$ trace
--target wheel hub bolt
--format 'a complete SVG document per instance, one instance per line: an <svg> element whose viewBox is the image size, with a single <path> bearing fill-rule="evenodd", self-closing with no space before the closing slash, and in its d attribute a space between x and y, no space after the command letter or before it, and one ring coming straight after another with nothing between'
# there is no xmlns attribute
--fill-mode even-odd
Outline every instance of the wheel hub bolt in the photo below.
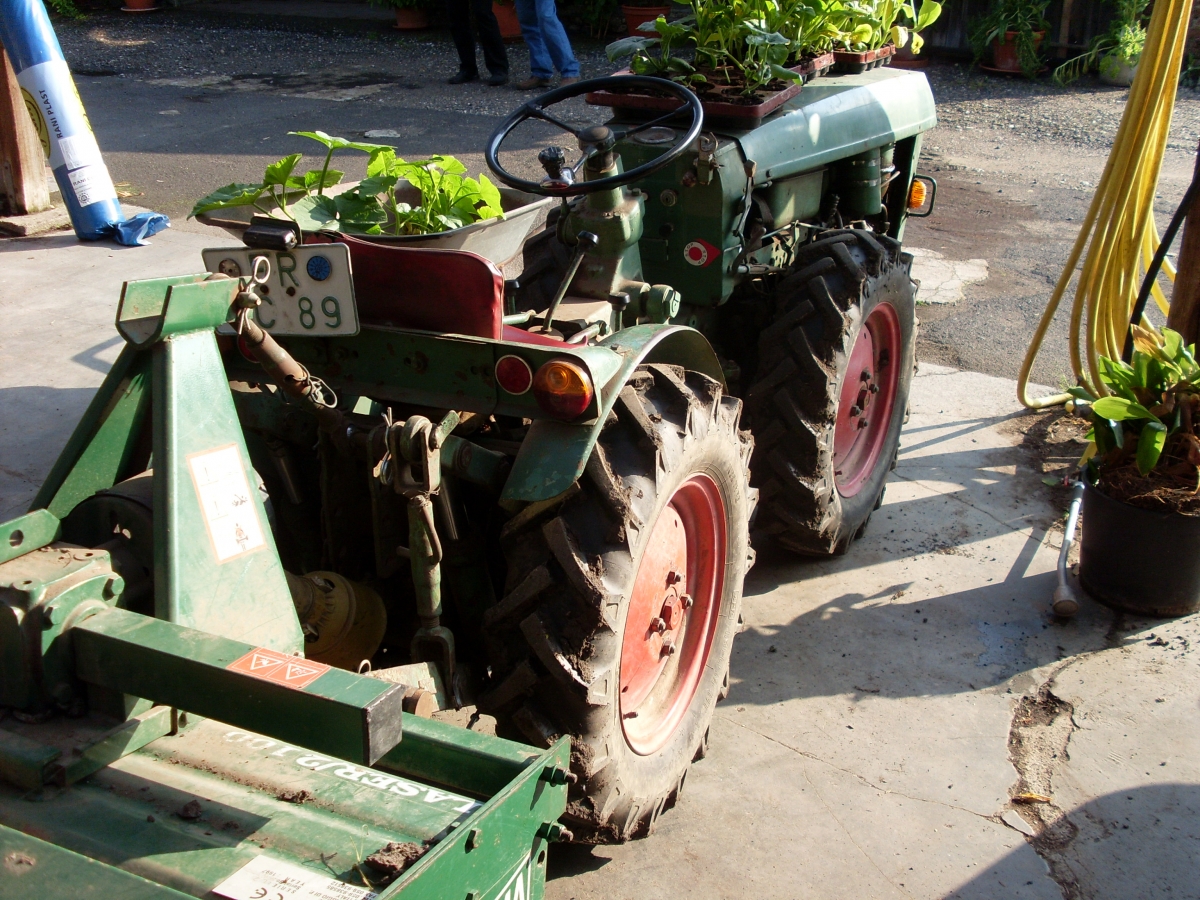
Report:
<svg viewBox="0 0 1200 900"><path fill-rule="evenodd" d="M673 641L669 638L664 640L661 651L661 656L666 657L674 655L676 651L676 647Z"/></svg>
<svg viewBox="0 0 1200 900"><path fill-rule="evenodd" d="M856 417L862 414L862 408L857 405L851 407L849 414L852 417Z"/></svg>
<svg viewBox="0 0 1200 900"><path fill-rule="evenodd" d="M650 622L650 627L653 632L661 634L667 630L667 626L665 620L661 617L656 617Z"/></svg>
<svg viewBox="0 0 1200 900"><path fill-rule="evenodd" d="M683 594L680 599L681 606L685 610L690 609L694 603L692 596L689 594Z"/></svg>
<svg viewBox="0 0 1200 900"><path fill-rule="evenodd" d="M671 570L666 577L666 585L669 587L682 581L682 577L677 571Z"/></svg>
<svg viewBox="0 0 1200 900"><path fill-rule="evenodd" d="M862 419L858 422L857 426L860 430L868 427L869 423L867 419Z"/></svg>
<svg viewBox="0 0 1200 900"><path fill-rule="evenodd" d="M871 394L875 394L878 393L879 389L878 385L875 384L871 384L868 389Z"/></svg>

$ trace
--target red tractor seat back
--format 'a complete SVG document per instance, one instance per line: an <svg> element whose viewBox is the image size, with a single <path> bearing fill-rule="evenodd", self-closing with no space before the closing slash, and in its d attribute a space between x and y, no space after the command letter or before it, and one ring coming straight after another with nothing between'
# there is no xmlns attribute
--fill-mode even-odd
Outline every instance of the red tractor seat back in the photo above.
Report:
<svg viewBox="0 0 1200 900"><path fill-rule="evenodd" d="M350 253L355 295L360 323L451 333L501 340L504 331L502 323L504 286L502 274L491 262L475 254L464 251L414 248L376 243L347 235L313 235L306 240L310 243L338 241L347 245Z"/></svg>

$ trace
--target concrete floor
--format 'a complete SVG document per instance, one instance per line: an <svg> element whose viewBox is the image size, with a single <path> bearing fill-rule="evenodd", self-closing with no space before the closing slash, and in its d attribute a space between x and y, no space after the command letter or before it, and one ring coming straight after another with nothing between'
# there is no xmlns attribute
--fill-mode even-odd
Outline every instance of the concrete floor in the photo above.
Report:
<svg viewBox="0 0 1200 900"><path fill-rule="evenodd" d="M1058 543L1061 496L1042 483L1039 458L1009 381L925 364L914 385L912 414L886 502L848 556L818 564L762 553L746 584L746 631L734 645L732 694L716 711L710 756L693 767L683 797L650 838L614 848L556 847L551 859L550 898L909 898L1200 898L1195 862L1200 856L1200 617L1165 622L1129 619L1087 601L1075 622L1056 623L1047 616ZM122 280L199 270L201 247L224 245L226 237L167 231L146 249L77 243L71 235L0 241L0 518L23 511L119 348L112 322ZM1021 791L1050 797L1050 802L1013 803Z"/></svg>

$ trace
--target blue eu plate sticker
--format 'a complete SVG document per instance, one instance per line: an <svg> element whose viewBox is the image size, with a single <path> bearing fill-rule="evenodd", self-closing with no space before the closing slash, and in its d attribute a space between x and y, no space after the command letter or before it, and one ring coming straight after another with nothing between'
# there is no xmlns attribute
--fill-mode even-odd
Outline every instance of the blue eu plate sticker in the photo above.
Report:
<svg viewBox="0 0 1200 900"><path fill-rule="evenodd" d="M316 281L324 281L329 278L332 272L332 266L330 262L326 257L319 255L314 255L308 261L306 267L308 275Z"/></svg>

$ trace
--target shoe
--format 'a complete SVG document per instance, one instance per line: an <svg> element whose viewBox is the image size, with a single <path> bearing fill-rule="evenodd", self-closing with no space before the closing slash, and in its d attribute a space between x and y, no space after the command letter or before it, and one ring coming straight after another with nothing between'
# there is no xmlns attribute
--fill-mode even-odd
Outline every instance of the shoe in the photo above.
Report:
<svg viewBox="0 0 1200 900"><path fill-rule="evenodd" d="M580 78L577 76L563 76L559 82L559 87L565 87L579 82Z"/></svg>
<svg viewBox="0 0 1200 900"><path fill-rule="evenodd" d="M496 87L508 84L509 80L509 75L506 73L492 73L486 80L486 84L489 86Z"/></svg>
<svg viewBox="0 0 1200 900"><path fill-rule="evenodd" d="M539 88L550 86L550 80L546 78L541 78L537 76L532 76L515 84L516 89L524 91Z"/></svg>
<svg viewBox="0 0 1200 900"><path fill-rule="evenodd" d="M477 71L473 71L459 70L455 75L448 79L447 83L453 85L458 85L477 80L479 76Z"/></svg>

